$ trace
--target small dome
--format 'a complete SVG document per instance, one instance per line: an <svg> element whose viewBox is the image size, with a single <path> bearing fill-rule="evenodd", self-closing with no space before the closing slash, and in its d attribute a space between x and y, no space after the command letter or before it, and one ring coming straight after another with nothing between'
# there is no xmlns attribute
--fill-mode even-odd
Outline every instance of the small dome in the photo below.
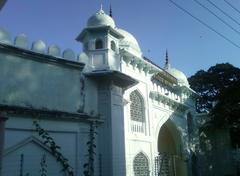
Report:
<svg viewBox="0 0 240 176"><path fill-rule="evenodd" d="M137 41L133 35L126 31L122 29L118 28L117 31L125 37L120 41L120 46L121 46L125 47L123 46L129 47L140 53L141 53L141 50Z"/></svg>
<svg viewBox="0 0 240 176"><path fill-rule="evenodd" d="M176 69L171 67L167 67L166 69L165 67L165 70L177 79L179 85L189 87L189 84L187 78L184 73Z"/></svg>
<svg viewBox="0 0 240 176"><path fill-rule="evenodd" d="M115 28L115 24L114 20L101 9L102 10L100 10L95 14L89 18L87 23L87 27L93 27L108 26L112 26L110 27Z"/></svg>

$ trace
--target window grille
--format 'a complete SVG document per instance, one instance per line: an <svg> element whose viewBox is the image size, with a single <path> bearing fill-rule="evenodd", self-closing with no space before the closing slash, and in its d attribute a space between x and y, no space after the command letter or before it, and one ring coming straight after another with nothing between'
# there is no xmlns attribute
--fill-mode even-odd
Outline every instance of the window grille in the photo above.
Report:
<svg viewBox="0 0 240 176"><path fill-rule="evenodd" d="M133 167L134 171L134 175L137 176L149 176L149 165L147 157L141 152L137 154L134 159L133 163L134 169Z"/></svg>
<svg viewBox="0 0 240 176"><path fill-rule="evenodd" d="M130 102L131 100L130 108L131 120L141 122L145 122L145 113L144 102L142 97L140 93L137 90L133 91L130 95Z"/></svg>

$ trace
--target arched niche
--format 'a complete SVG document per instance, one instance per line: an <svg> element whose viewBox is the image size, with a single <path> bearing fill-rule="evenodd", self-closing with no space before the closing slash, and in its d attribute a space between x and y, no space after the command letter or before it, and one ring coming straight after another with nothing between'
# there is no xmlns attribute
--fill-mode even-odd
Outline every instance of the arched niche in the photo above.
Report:
<svg viewBox="0 0 240 176"><path fill-rule="evenodd" d="M176 126L172 120L173 119L168 119L161 127L159 132L158 139L158 150L159 154L158 158L158 162L161 167L160 175L163 174L167 174L170 176L174 176L174 174L178 176L187 176L187 164L184 158L183 153L183 144L180 132L179 131ZM165 163L162 166L161 163Z"/></svg>

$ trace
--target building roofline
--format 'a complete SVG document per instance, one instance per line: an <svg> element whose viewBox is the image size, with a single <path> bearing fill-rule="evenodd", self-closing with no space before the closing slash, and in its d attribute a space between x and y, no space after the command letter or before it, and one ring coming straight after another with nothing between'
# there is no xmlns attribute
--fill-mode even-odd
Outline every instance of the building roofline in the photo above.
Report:
<svg viewBox="0 0 240 176"><path fill-rule="evenodd" d="M7 105L3 104L0 104L0 110L6 117L6 114L11 115L23 115L26 117L32 117L37 119L40 118L45 118L55 120L60 120L58 119L65 120L70 120L87 122L91 122L93 121L101 123L104 121L98 118L100 117L94 117L85 113L81 112L80 113L76 112L70 112L54 110L46 109L41 109L29 107Z"/></svg>
<svg viewBox="0 0 240 176"><path fill-rule="evenodd" d="M83 36L89 31L94 31L105 30L109 30L109 31L114 33L114 34L117 36L115 37L120 39L125 37L115 29L113 27L109 26L98 26L96 27L88 27L84 28L80 34L76 37L76 41L78 41L82 42L83 40Z"/></svg>
<svg viewBox="0 0 240 176"><path fill-rule="evenodd" d="M25 56L22 58L27 59L29 59L41 62L52 64L60 65L66 67L68 67L80 70L80 71L84 68L85 64L80 62L69 60L63 58L41 53L36 52L29 50L21 48L0 42L0 50L1 50L6 53L10 53L19 56ZM27 56L29 57L24 57Z"/></svg>

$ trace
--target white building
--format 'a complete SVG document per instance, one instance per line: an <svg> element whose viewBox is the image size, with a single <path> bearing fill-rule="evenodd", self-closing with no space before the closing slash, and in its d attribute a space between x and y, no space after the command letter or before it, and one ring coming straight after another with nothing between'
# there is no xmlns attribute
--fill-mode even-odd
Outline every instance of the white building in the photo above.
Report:
<svg viewBox="0 0 240 176"><path fill-rule="evenodd" d="M31 49L28 48L27 37L23 35L18 35L12 43L6 31L0 30L0 114L8 119L5 124L5 142L3 154L2 175L38 175L41 167L40 163L46 162L48 175L67 175L66 172L62 172L63 162L57 162L50 143L43 143L47 140L39 134L33 122L35 121L53 138L57 145L61 147L61 154L66 158L73 169L74 175L83 175L83 171L92 164L90 157L94 157L94 175L109 176L142 176L162 174L181 176L192 175L191 160L191 151L195 149L191 144L194 133L195 100L197 95L190 88L186 76L180 71L170 66L167 53L164 69L158 66L142 55L139 44L132 34L118 27L112 18L101 9L88 19L87 25L76 39L83 44L83 51L77 59L71 50L65 50L61 56L60 48L55 45L49 47L46 52L46 45L41 41L34 42ZM92 142L96 144L95 154L87 155ZM94 135L91 130L93 124L97 126L95 140L90 140ZM89 164L84 169L84 163Z"/></svg>

